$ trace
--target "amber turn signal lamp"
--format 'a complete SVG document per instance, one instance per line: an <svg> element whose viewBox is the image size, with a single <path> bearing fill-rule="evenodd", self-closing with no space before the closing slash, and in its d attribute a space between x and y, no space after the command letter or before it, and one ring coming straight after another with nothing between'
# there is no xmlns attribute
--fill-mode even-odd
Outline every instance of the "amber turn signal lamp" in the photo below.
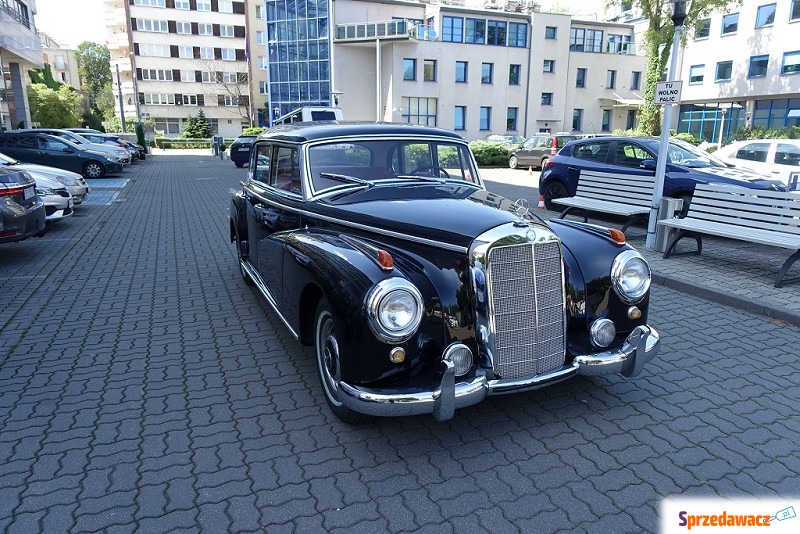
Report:
<svg viewBox="0 0 800 534"><path fill-rule="evenodd" d="M379 264L381 268L388 271L393 269L393 259L390 253L382 249L378 249L377 254L377 259Z"/></svg>
<svg viewBox="0 0 800 534"><path fill-rule="evenodd" d="M630 319L634 319L634 320L638 319L642 316L642 312L639 308L635 306L631 306L628 310L628 315Z"/></svg>
<svg viewBox="0 0 800 534"><path fill-rule="evenodd" d="M609 232L611 239L617 243L622 244L626 243L626 238L625 234L621 231L613 228L609 228Z"/></svg>
<svg viewBox="0 0 800 534"><path fill-rule="evenodd" d="M390 352L390 362L397 364L401 363L405 361L405 352L403 348L399 347L394 347Z"/></svg>

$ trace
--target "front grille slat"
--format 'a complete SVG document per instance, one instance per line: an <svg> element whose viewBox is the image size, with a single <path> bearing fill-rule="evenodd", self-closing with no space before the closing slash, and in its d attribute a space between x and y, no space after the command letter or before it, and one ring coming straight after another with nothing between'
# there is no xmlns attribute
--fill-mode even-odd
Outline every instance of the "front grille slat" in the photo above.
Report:
<svg viewBox="0 0 800 534"><path fill-rule="evenodd" d="M560 243L553 242L496 247L490 251L487 274L489 284L491 308L495 330L495 349L494 372L503 380L511 380L543 374L557 369L563 365L565 359L564 320L564 295Z"/></svg>

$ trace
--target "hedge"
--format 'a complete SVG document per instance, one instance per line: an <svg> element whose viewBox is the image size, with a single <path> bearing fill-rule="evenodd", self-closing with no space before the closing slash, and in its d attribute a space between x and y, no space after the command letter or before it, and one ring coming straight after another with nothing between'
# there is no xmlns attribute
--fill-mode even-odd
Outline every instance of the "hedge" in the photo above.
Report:
<svg viewBox="0 0 800 534"><path fill-rule="evenodd" d="M154 141L156 147L160 148L179 149L192 149L203 148L212 149L212 139L198 139L178 138L156 137ZM223 147L226 148L235 140L231 138L225 138Z"/></svg>
<svg viewBox="0 0 800 534"><path fill-rule="evenodd" d="M510 150L505 145L501 143L481 141L472 141L469 144L472 151L479 166L504 166L508 164Z"/></svg>

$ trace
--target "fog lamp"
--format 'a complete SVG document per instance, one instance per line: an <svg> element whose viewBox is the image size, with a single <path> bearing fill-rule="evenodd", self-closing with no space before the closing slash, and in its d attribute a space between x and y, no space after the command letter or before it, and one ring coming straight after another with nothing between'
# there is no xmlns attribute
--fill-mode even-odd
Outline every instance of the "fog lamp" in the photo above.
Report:
<svg viewBox="0 0 800 534"><path fill-rule="evenodd" d="M405 357L406 355L404 349L401 347L394 347L390 352L390 362L397 364L401 363L405 361Z"/></svg>
<svg viewBox="0 0 800 534"><path fill-rule="evenodd" d="M443 359L451 361L454 366L454 372L456 376L461 376L467 373L471 369L473 362L473 356L471 350L466 346L462 344L453 344L447 348L444 354Z"/></svg>
<svg viewBox="0 0 800 534"><path fill-rule="evenodd" d="M590 330L590 337L593 344L598 347L607 347L612 343L616 335L616 329L614 323L608 319L597 319L592 324Z"/></svg>

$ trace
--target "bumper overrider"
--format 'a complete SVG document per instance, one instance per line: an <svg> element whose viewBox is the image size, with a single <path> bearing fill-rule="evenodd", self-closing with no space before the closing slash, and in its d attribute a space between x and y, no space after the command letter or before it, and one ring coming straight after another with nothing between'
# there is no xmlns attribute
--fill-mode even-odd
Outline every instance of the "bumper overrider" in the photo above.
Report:
<svg viewBox="0 0 800 534"><path fill-rule="evenodd" d="M410 391L389 389L371 389L340 382L340 400L346 407L364 414L387 417L432 414L437 421L445 421L453 417L455 410L479 403L488 395L493 395L526 391L551 385L577 375L592 376L615 374L631 377L638 375L646 363L654 358L659 351L661 342L658 332L650 326L637 326L619 348L595 353L574 356L572 364L552 372L522 380L508 381L488 379L482 370L468 380L456 382L454 367L451 361L443 361L443 374L439 387L430 391Z"/></svg>

